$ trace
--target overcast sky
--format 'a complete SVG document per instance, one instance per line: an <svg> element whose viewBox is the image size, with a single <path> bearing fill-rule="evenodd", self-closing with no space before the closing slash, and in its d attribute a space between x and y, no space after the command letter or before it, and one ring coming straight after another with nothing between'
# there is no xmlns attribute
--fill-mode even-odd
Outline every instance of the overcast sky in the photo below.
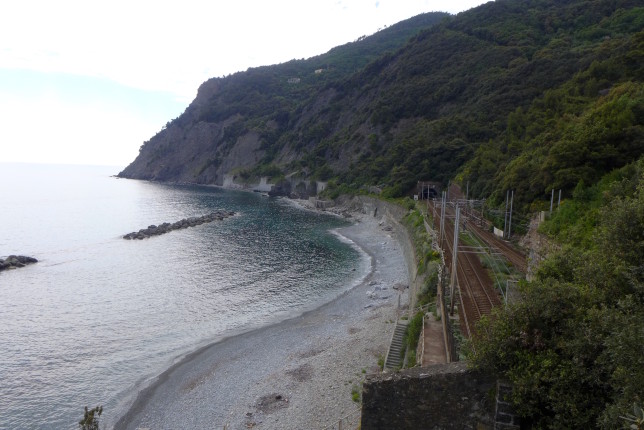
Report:
<svg viewBox="0 0 644 430"><path fill-rule="evenodd" d="M124 167L136 157L140 145L183 111L194 97L200 84L210 77L223 76L252 67L311 57L421 13L435 11L458 13L485 2L478 0L241 0L122 1L21 0L3 2L0 17L0 162L95 164Z"/></svg>

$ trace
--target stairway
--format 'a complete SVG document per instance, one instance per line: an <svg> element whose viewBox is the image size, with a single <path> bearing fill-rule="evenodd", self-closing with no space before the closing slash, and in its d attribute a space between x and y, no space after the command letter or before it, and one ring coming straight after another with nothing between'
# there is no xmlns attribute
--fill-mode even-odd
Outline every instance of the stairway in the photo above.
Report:
<svg viewBox="0 0 644 430"><path fill-rule="evenodd" d="M393 369L400 368L402 364L402 351L404 347L403 343L403 339L405 331L406 330L408 321L404 320L399 320L396 324L387 355L385 360L384 369Z"/></svg>

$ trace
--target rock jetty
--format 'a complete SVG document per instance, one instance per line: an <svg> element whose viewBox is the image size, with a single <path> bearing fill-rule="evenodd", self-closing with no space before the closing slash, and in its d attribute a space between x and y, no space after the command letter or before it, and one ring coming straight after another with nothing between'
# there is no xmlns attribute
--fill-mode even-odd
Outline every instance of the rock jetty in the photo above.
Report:
<svg viewBox="0 0 644 430"><path fill-rule="evenodd" d="M183 219L173 223L165 223L158 225L151 225L144 229L141 229L137 232L132 232L123 236L123 239L129 240L136 239L140 240L167 233L171 231L192 227L206 223L224 219L235 215L235 212L227 211L216 211L200 217L192 217Z"/></svg>
<svg viewBox="0 0 644 430"><path fill-rule="evenodd" d="M0 259L0 271L11 269L20 268L30 264L38 262L36 258L26 256L16 255L11 255L4 259Z"/></svg>

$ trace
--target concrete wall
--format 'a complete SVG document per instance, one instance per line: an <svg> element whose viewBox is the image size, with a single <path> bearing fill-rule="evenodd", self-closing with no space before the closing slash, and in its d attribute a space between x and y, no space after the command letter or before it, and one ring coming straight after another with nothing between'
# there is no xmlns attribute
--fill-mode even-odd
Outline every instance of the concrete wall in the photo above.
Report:
<svg viewBox="0 0 644 430"><path fill-rule="evenodd" d="M493 396L496 384L495 379L468 369L466 363L452 363L422 368L415 368L393 373L372 375L368 376L363 386L361 430L396 429L403 430L408 429L475 429L479 430L494 429L495 400Z"/></svg>

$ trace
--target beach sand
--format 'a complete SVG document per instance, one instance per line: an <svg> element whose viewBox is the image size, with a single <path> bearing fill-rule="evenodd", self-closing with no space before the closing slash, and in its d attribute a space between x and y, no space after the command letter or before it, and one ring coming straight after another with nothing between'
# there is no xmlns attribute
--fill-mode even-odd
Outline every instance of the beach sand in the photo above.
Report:
<svg viewBox="0 0 644 430"><path fill-rule="evenodd" d="M399 310L397 303L408 304L409 283L407 266L400 243L388 227L386 219L354 214L360 218L356 224L339 230L340 234L352 240L371 256L371 270L362 283L321 307L298 317L267 327L221 341L196 352L164 373L147 389L142 392L130 410L116 425L116 429L285 429L337 429L339 421L343 420L343 429L356 428L360 418L359 403L352 400L352 390L361 392L361 384L366 374L380 371L377 358L385 357Z"/></svg>

